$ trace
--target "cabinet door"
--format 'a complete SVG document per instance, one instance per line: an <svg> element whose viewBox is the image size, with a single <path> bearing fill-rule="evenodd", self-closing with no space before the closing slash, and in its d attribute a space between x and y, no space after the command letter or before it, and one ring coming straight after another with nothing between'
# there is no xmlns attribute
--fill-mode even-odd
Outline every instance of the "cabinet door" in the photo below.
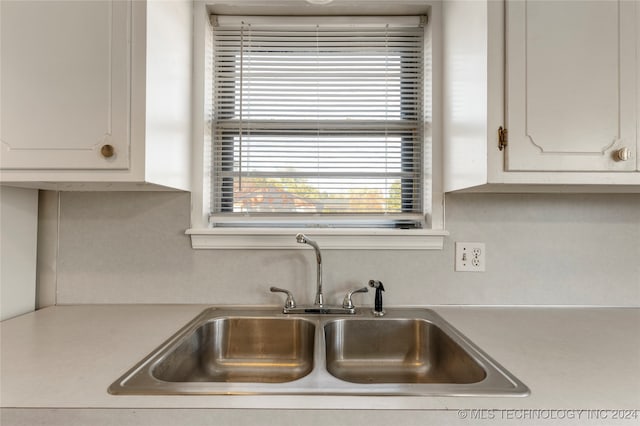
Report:
<svg viewBox="0 0 640 426"><path fill-rule="evenodd" d="M637 60L638 2L623 0L565 1L521 0L506 2L507 110L506 124L509 140L506 156L506 169L511 171L634 171L637 167Z"/></svg>
<svg viewBox="0 0 640 426"><path fill-rule="evenodd" d="M21 1L1 0L0 5L1 36L0 113L1 169L125 169L129 167L130 89L130 57L131 3L123 1Z"/></svg>

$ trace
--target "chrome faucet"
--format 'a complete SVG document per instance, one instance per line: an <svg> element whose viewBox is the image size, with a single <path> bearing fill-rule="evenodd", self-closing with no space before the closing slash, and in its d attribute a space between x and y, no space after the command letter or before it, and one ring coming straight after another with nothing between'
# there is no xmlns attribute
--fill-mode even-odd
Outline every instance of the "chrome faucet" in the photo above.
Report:
<svg viewBox="0 0 640 426"><path fill-rule="evenodd" d="M365 287L359 289L348 291L341 306L336 305L332 306L324 305L322 271L322 258L320 249L317 243L301 233L298 233L295 240L299 243L309 245L314 248L317 262L317 282L315 300L313 305L308 305L298 306L295 301L292 293L288 290L276 287L270 287L270 292L283 293L287 295L283 312L285 314L337 314L341 315L348 314L356 314L356 308L353 303L352 298L354 293L367 293L369 288Z"/></svg>
<svg viewBox="0 0 640 426"><path fill-rule="evenodd" d="M317 243L309 238L305 235L299 232L296 236L296 242L303 244L307 244L314 248L316 256L317 266L317 286L314 304L319 307L323 307L324 305L323 295L322 288L323 281L322 280L322 258L320 249Z"/></svg>

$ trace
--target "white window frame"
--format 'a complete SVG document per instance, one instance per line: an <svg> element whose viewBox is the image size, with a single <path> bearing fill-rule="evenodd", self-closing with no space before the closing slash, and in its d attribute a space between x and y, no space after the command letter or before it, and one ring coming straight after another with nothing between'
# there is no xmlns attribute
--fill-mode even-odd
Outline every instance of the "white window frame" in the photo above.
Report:
<svg viewBox="0 0 640 426"><path fill-rule="evenodd" d="M194 6L194 125L191 215L191 228L185 232L191 237L193 249L285 249L300 248L294 237L297 232L304 232L314 238L323 249L333 249L442 250L447 233L444 224L444 195L442 189L442 107L441 83L442 79L441 24L441 19L429 19L425 29L425 41L430 43L432 65L431 86L431 124L425 127L425 152L431 151L431 164L425 164L425 193L431 200L425 198L425 205L430 205L430 214L426 219L426 227L421 229L345 228L262 228L248 227L230 228L226 227L214 228L209 227L210 201L210 169L207 163L210 157L212 131L210 125L212 83L205 77L211 65L207 64L213 28L209 19L212 5L204 1L195 1ZM415 7L415 14L424 14L425 5L429 7L428 15L441 16L441 7L439 2L432 3L412 1L402 5L409 13ZM277 6L279 1L269 1L270 7ZM240 10L249 14L256 14L255 10ZM399 4L391 2L390 8L397 8ZM363 6L354 4L358 11Z"/></svg>

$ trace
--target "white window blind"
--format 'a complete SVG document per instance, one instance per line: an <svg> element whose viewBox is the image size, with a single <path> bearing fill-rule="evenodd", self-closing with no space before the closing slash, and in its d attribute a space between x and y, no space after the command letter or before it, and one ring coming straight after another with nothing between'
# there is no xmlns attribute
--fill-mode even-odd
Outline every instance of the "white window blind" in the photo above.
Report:
<svg viewBox="0 0 640 426"><path fill-rule="evenodd" d="M423 32L421 17L250 17L212 16L214 32L214 100L212 170L212 210L210 221L213 226L314 226L421 227L423 222Z"/></svg>

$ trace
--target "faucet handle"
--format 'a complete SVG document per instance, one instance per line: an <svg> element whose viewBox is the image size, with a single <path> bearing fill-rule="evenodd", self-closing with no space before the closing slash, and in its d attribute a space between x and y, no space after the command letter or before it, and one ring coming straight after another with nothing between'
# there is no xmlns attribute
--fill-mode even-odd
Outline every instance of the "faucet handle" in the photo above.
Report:
<svg viewBox="0 0 640 426"><path fill-rule="evenodd" d="M366 293L369 291L367 287L365 287L358 289L349 291L345 296L342 304L343 308L348 309L352 309L355 307L352 301L352 295L356 293Z"/></svg>
<svg viewBox="0 0 640 426"><path fill-rule="evenodd" d="M285 293L287 296L285 303L285 308L291 309L296 307L296 303L292 293L288 290L272 286L270 289L271 292L278 292Z"/></svg>

